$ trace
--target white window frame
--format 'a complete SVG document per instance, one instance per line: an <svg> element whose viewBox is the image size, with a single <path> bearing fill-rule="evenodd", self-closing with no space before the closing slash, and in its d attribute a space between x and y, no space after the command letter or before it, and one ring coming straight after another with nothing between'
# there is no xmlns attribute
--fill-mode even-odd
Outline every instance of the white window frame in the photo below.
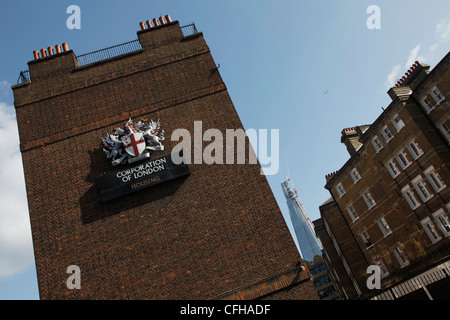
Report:
<svg viewBox="0 0 450 320"><path fill-rule="evenodd" d="M413 191L409 185L405 185L401 190L402 193L410 207L414 210L420 206L421 205L420 203L415 196Z"/></svg>
<svg viewBox="0 0 450 320"><path fill-rule="evenodd" d="M427 95L426 93L421 99L422 106L423 106L427 113L429 113L435 108L436 104L433 104L433 101L429 99L428 93Z"/></svg>
<svg viewBox="0 0 450 320"><path fill-rule="evenodd" d="M406 255L401 245L397 245L392 248L392 251L394 255L399 263L401 268L406 267L410 263L406 256Z"/></svg>
<svg viewBox="0 0 450 320"><path fill-rule="evenodd" d="M357 183L360 179L361 181L361 177L357 169L355 168L353 168L350 173L353 179L354 183Z"/></svg>
<svg viewBox="0 0 450 320"><path fill-rule="evenodd" d="M441 240L442 238L437 231L432 221L429 217L427 217L420 221L425 232L433 244Z"/></svg>
<svg viewBox="0 0 450 320"><path fill-rule="evenodd" d="M432 215L444 236L446 237L450 236L450 220L447 213L441 208L432 214Z"/></svg>
<svg viewBox="0 0 450 320"><path fill-rule="evenodd" d="M390 274L389 273L386 267L382 258L381 258L374 260L374 264L378 266L380 268L381 272L381 278L383 278Z"/></svg>
<svg viewBox="0 0 450 320"><path fill-rule="evenodd" d="M376 222L377 224L383 234L384 237L386 237L391 234L392 234L392 231L385 218L383 217L381 217L376 220Z"/></svg>
<svg viewBox="0 0 450 320"><path fill-rule="evenodd" d="M335 188L341 198L344 194L345 195L346 192L344 187L343 187L342 183L339 182L336 186Z"/></svg>
<svg viewBox="0 0 450 320"><path fill-rule="evenodd" d="M412 164L412 160L411 162L408 158L408 155L405 150L405 149L400 150L402 151L397 152L396 157L397 160L403 170L404 170ZM401 156L400 156L401 154L407 163L405 164L403 161Z"/></svg>
<svg viewBox="0 0 450 320"><path fill-rule="evenodd" d="M416 176L411 182L416 190L423 202L426 202L433 197L433 194L429 192L429 191L426 187L426 183L424 179L423 179L421 175ZM427 193L428 195L428 196L426 195Z"/></svg>
<svg viewBox="0 0 450 320"><path fill-rule="evenodd" d="M450 116L448 115L445 120L441 121L438 125L439 128L449 143L450 145ZM447 123L448 121L448 128L445 128L444 124Z"/></svg>
<svg viewBox="0 0 450 320"><path fill-rule="evenodd" d="M407 143L407 148L414 159L415 160L417 159L425 153L423 151L415 140L414 138Z"/></svg>
<svg viewBox="0 0 450 320"><path fill-rule="evenodd" d="M429 166L424 172L425 175L433 188L436 192L439 192L445 189L446 187L445 183L436 171L433 166Z"/></svg>
<svg viewBox="0 0 450 320"><path fill-rule="evenodd" d="M370 209L376 205L376 202L373 197L369 191L370 190L365 190L364 192L363 190L362 196L365 202L368 207L368 209Z"/></svg>
<svg viewBox="0 0 450 320"><path fill-rule="evenodd" d="M382 145L381 141L378 136L375 135L372 139L371 141L374 148L377 153L381 150L383 149L383 145Z"/></svg>
<svg viewBox="0 0 450 320"><path fill-rule="evenodd" d="M373 246L373 243L370 237L367 232L368 231L364 229L359 232L359 234L363 242L367 249Z"/></svg>
<svg viewBox="0 0 450 320"><path fill-rule="evenodd" d="M352 221L353 222L354 222L359 219L359 217L356 212L356 211L353 206L352 204L351 204L347 206L346 209Z"/></svg>
<svg viewBox="0 0 450 320"><path fill-rule="evenodd" d="M400 114L395 114L392 119L391 121L398 133L405 125L405 124L402 119L399 115ZM399 120L397 123L396 119L400 119Z"/></svg>
<svg viewBox="0 0 450 320"><path fill-rule="evenodd" d="M381 132L387 144L394 136L394 135L390 129L386 124L381 130ZM387 133L386 131L387 129Z"/></svg>
<svg viewBox="0 0 450 320"><path fill-rule="evenodd" d="M430 91L430 95L432 96L436 103L436 105L438 105L443 101L445 100L445 97L443 93L436 87L438 86L434 86Z"/></svg>
<svg viewBox="0 0 450 320"><path fill-rule="evenodd" d="M400 173L400 169L397 166L395 160L394 162L394 158L390 158L385 162L385 166L392 177L392 178L396 178Z"/></svg>

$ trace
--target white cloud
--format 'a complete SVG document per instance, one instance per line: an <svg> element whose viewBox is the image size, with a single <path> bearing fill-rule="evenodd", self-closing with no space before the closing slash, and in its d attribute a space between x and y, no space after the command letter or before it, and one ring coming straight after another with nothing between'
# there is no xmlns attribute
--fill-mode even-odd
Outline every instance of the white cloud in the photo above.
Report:
<svg viewBox="0 0 450 320"><path fill-rule="evenodd" d="M450 40L450 17L446 18L448 19L441 19L439 23L436 25L435 30L435 34L436 42L431 45L430 44L429 51L432 53L436 51L440 46L444 44L449 40Z"/></svg>
<svg viewBox="0 0 450 320"><path fill-rule="evenodd" d="M415 62L416 60L417 62L418 53L420 49L420 44L419 44L414 48L412 49L409 56L407 61L405 65L405 69L409 69Z"/></svg>
<svg viewBox="0 0 450 320"><path fill-rule="evenodd" d="M449 20L441 19L441 21L437 24L436 29L436 35L439 41L444 42L450 39L450 18Z"/></svg>
<svg viewBox="0 0 450 320"><path fill-rule="evenodd" d="M419 52L421 47L421 45L419 44L411 50L404 66L404 71L402 70L402 66L399 64L392 67L391 71L388 75L386 79L385 84L386 87L390 87L394 86L398 79L400 79L409 68L417 61L421 62L425 62L427 59L421 56L419 56Z"/></svg>
<svg viewBox="0 0 450 320"><path fill-rule="evenodd" d="M6 96L10 94L11 88L10 90L11 85L6 81L0 81L0 97L2 96Z"/></svg>
<svg viewBox="0 0 450 320"><path fill-rule="evenodd" d="M392 87L396 82L400 75L401 65L397 65L393 67L387 78L385 82L385 86L388 87Z"/></svg>
<svg viewBox="0 0 450 320"><path fill-rule="evenodd" d="M25 187L21 156L19 149L19 138L14 108L0 101L0 144L2 147L2 152L0 152L0 222L0 279L23 271L33 263L33 253L32 242Z"/></svg>

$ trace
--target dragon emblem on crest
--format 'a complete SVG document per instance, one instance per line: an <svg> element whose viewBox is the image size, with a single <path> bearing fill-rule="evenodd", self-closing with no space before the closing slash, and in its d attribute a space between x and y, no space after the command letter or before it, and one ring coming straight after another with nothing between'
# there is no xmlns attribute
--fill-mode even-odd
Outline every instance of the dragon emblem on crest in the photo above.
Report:
<svg viewBox="0 0 450 320"><path fill-rule="evenodd" d="M104 146L103 150L106 154L107 158L111 159L113 167L121 164L132 163L140 161L151 157L151 151L161 151L165 149L161 142L164 140L164 130L162 130L158 119L157 123L156 121L143 119L136 123L130 118L126 124L121 128L115 128L112 134L107 134L106 138L102 138L102 142Z"/></svg>

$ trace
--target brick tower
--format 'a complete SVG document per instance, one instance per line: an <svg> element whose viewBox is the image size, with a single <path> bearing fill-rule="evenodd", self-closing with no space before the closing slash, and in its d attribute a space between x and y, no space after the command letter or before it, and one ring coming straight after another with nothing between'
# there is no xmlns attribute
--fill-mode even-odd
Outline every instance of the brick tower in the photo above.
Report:
<svg viewBox="0 0 450 320"><path fill-rule="evenodd" d="M181 127L194 133L194 122L202 121L203 131L215 127L225 134L226 129L243 128L202 34L192 24L188 30L166 16L139 24L138 40L83 56L76 56L66 43L34 52L34 60L29 62L29 78L13 87L26 185L40 296L44 299L317 299L308 271L303 268L294 243L266 179L260 172L260 164L240 164L187 164L189 172L150 187L102 200L99 184L101 177L132 168L136 164L121 164L114 167L103 151L102 138L131 119L137 121L141 119L158 120L165 132L164 149L152 154L151 159L167 156L178 142L170 139L173 131ZM81 273L81 289L69 289L66 284L68 278L67 267L77 265ZM208 143L195 140L204 148Z"/></svg>

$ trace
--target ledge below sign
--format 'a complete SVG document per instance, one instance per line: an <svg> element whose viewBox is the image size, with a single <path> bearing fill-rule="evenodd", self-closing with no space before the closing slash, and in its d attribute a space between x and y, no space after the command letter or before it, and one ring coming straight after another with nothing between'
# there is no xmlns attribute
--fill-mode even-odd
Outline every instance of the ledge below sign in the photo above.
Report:
<svg viewBox="0 0 450 320"><path fill-rule="evenodd" d="M97 181L101 197L103 202L161 183L186 175L190 174L189 166L183 162L178 165L172 162L170 153L169 155L156 159L147 161L115 171L107 173L99 177Z"/></svg>

